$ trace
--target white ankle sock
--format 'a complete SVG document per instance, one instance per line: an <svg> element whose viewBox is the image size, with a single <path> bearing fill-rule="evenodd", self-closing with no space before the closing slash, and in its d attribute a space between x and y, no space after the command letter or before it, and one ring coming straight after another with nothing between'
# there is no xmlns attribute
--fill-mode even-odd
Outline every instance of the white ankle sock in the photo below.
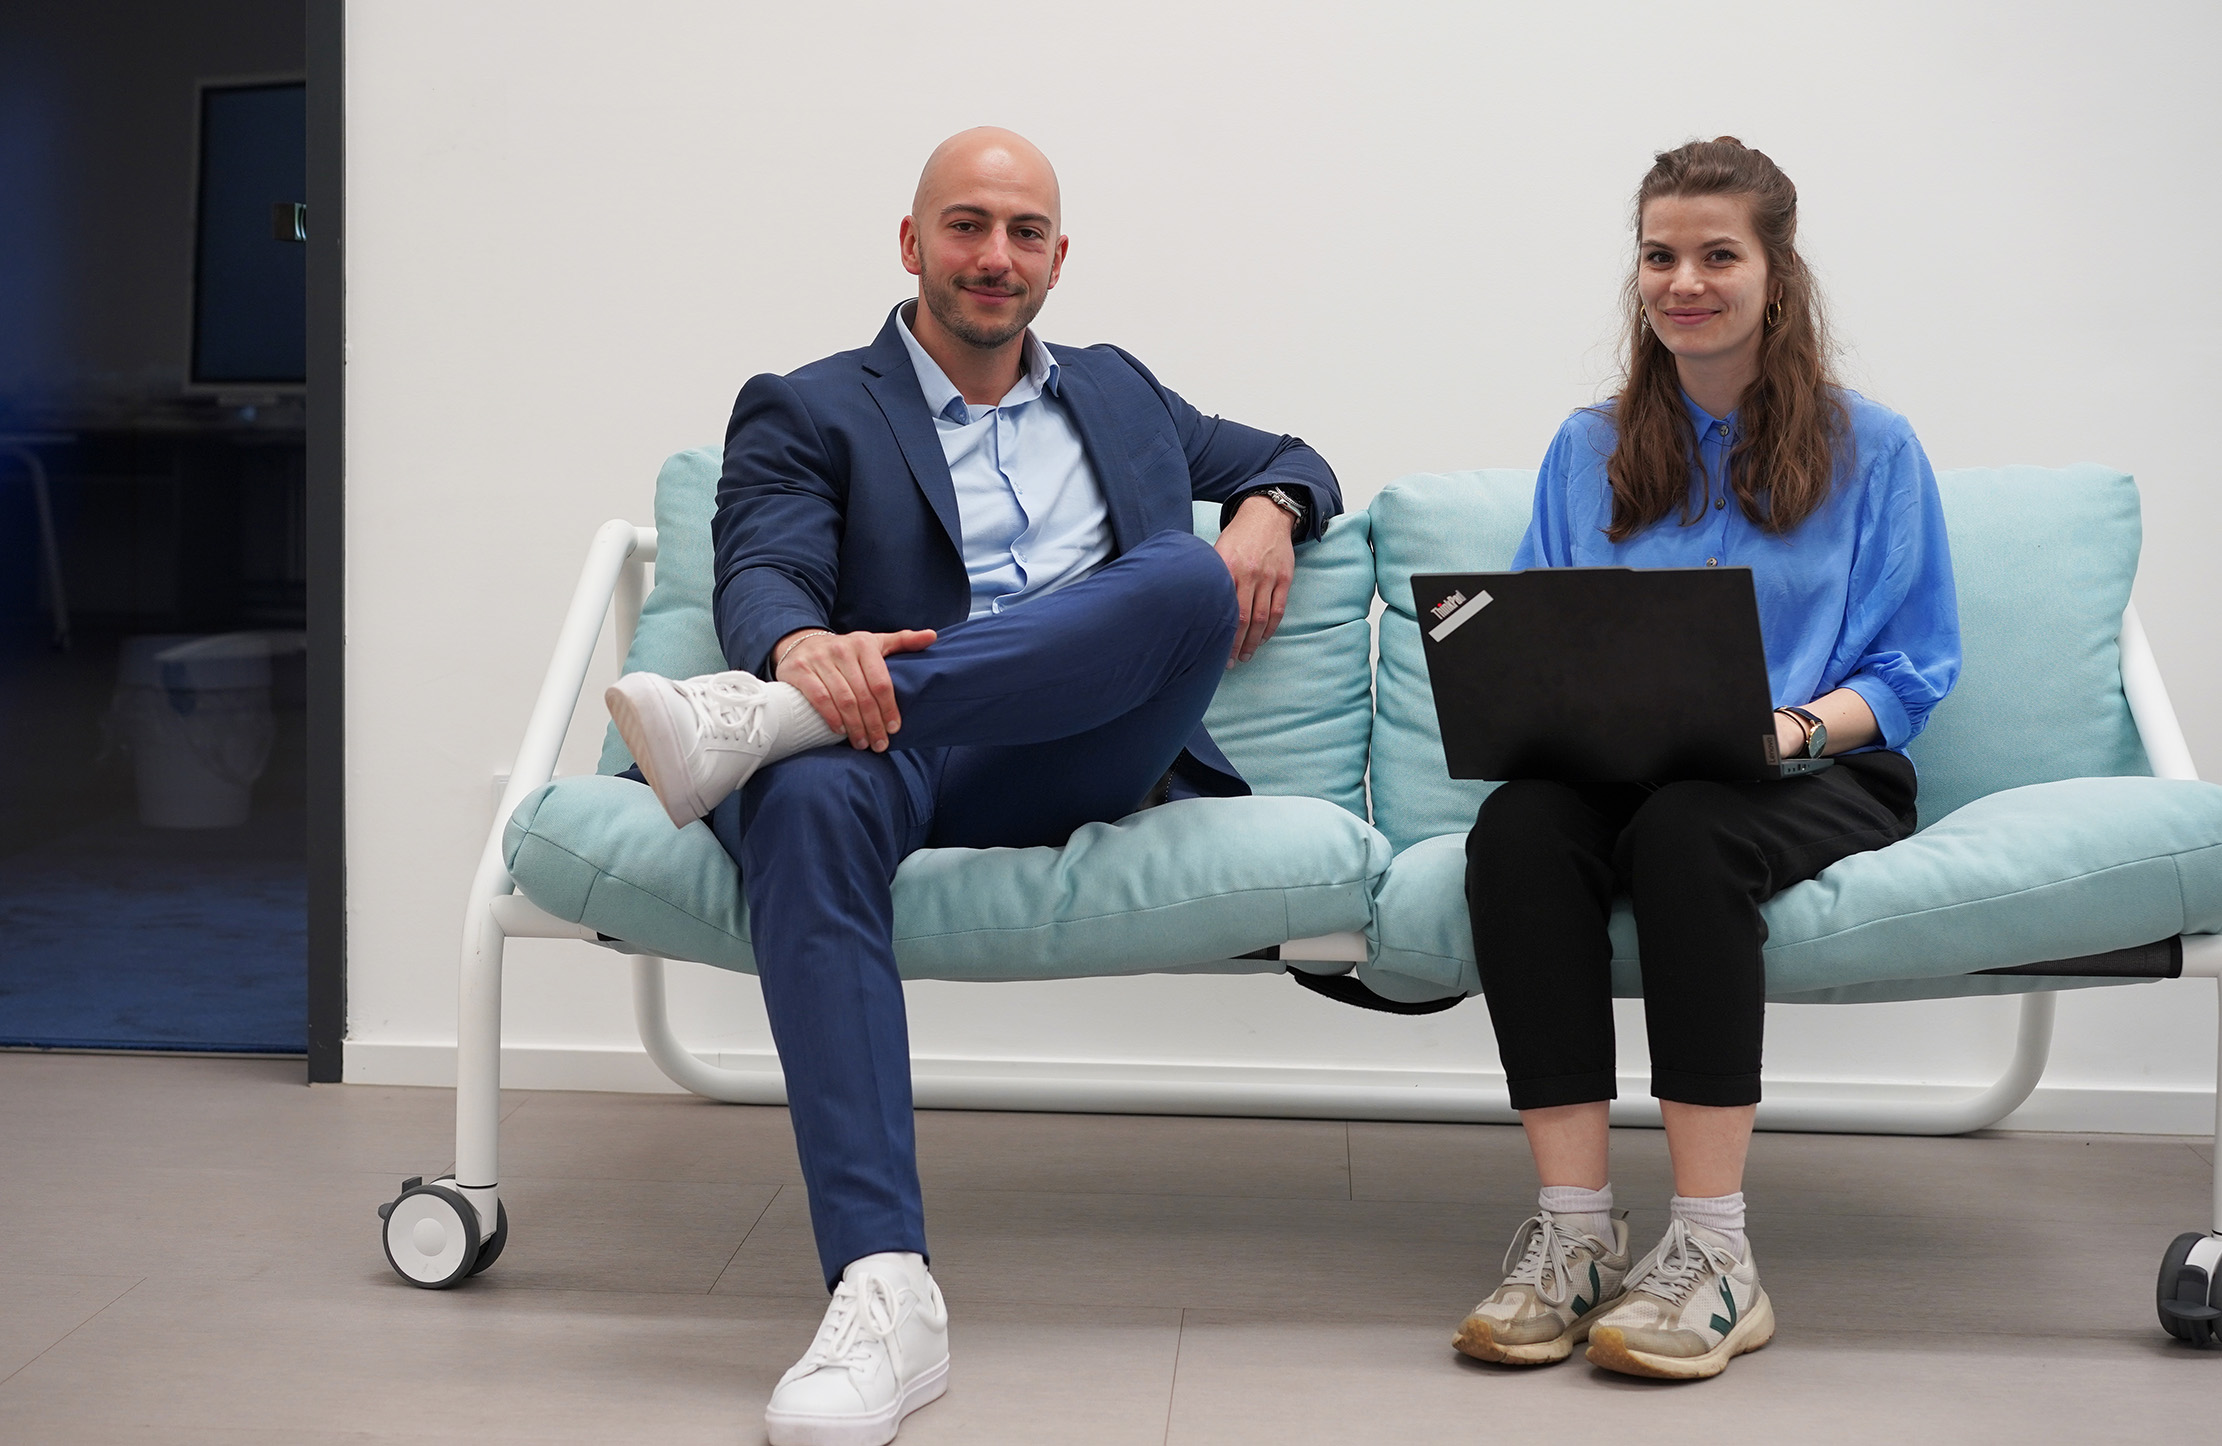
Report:
<svg viewBox="0 0 2222 1446"><path fill-rule="evenodd" d="M1616 1244L1612 1220L1613 1198L1610 1182L1596 1190L1579 1187L1543 1186L1539 1192L1539 1208L1553 1217L1561 1227L1576 1234L1594 1236L1610 1247Z"/></svg>
<svg viewBox="0 0 2222 1446"><path fill-rule="evenodd" d="M775 682L766 684L765 707L778 726L776 737L764 760L767 764L844 739L846 735L830 726L802 693L792 685Z"/></svg>
<svg viewBox="0 0 2222 1446"><path fill-rule="evenodd" d="M1702 1226L1726 1237L1740 1259L1748 1252L1748 1239L1745 1229L1745 1198L1742 1192L1717 1197L1691 1197L1673 1196L1670 1201L1670 1215L1692 1225Z"/></svg>
<svg viewBox="0 0 2222 1446"><path fill-rule="evenodd" d="M924 1258L916 1252L881 1252L862 1257L845 1267L843 1273L844 1280L861 1267L867 1272L877 1269L896 1269L908 1275L914 1283L928 1273Z"/></svg>

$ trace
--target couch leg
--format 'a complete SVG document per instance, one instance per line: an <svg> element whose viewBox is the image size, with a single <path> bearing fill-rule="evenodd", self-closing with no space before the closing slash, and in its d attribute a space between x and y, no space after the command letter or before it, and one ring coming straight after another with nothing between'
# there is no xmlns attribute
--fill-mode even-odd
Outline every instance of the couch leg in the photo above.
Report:
<svg viewBox="0 0 2222 1446"><path fill-rule="evenodd" d="M2027 1100L2041 1079L2048 1058L2056 1010L2056 993L2044 991L2023 994L2014 1056L2001 1076L1990 1086L1965 1097L1940 1101L1856 1101L1843 1099L1775 1097L1763 1101L1758 1111L1757 1128L1790 1131L1946 1135L1965 1133L1995 1124Z"/></svg>
<svg viewBox="0 0 2222 1446"><path fill-rule="evenodd" d="M499 1227L498 1166L503 970L506 936L492 909L492 901L507 879L482 866L480 879L475 881L462 952L458 1001L455 1188L475 1209L482 1238L491 1238Z"/></svg>
<svg viewBox="0 0 2222 1446"><path fill-rule="evenodd" d="M671 1080L697 1095L725 1103L783 1105L786 1101L783 1076L777 1072L732 1070L709 1064L692 1055L678 1040L670 1024L665 982L665 960L637 954L632 960L636 1022L647 1054Z"/></svg>

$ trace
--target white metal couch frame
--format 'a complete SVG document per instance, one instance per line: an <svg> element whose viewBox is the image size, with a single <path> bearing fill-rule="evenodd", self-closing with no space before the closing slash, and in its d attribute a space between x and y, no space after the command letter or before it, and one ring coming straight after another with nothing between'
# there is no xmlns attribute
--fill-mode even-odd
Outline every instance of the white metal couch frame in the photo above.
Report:
<svg viewBox="0 0 2222 1446"><path fill-rule="evenodd" d="M613 519L595 534L473 881L463 934L457 1047L457 1145L452 1188L471 1201L482 1239L492 1239L500 1222L498 1142L502 968L508 938L557 938L601 942L593 930L555 918L516 893L501 851L506 821L525 796L550 781L605 620L613 619L618 656L630 649L656 552L657 531ZM1502 1122L1514 1120L1503 1086L1280 1085L927 1077L916 1082L921 1107ZM1884 1101L1814 1093L1765 1101L1758 1110L1759 1128L1790 1131L1949 1135L1983 1128L2005 1117L2031 1095L2048 1060L2056 996L2047 991L2023 994L2014 1056L1996 1082L1966 1096ZM713 1067L689 1053L673 1033L666 1006L664 959L632 956L636 1020L646 1052L670 1079L698 1095L731 1103L784 1104L784 1088L777 1074ZM2158 777L2188 779L2198 776L2134 605L2125 610L2119 635L2123 690L2154 772ZM1346 933L1284 944L1281 959L1356 964L1366 957L1362 935ZM2183 937L2183 976L2222 978L2222 935ZM2222 1055L2218 1055L2214 1210L2206 1255L2222 1249ZM1615 1122L1656 1123L1657 1113L1632 1100Z"/></svg>

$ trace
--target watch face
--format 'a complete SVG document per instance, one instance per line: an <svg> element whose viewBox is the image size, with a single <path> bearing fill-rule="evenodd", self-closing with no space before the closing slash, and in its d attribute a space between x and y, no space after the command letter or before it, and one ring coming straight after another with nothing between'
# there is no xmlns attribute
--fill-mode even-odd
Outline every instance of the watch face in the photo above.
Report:
<svg viewBox="0 0 2222 1446"><path fill-rule="evenodd" d="M1812 732L1807 748L1807 757L1818 758L1824 753L1828 738L1826 725L1817 719L1812 723Z"/></svg>

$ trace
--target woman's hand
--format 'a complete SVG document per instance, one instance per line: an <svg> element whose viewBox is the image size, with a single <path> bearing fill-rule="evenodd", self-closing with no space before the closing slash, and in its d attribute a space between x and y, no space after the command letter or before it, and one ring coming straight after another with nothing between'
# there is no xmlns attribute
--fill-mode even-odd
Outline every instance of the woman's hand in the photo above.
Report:
<svg viewBox="0 0 2222 1446"><path fill-rule="evenodd" d="M1805 735L1802 726L1792 715L1779 711L1773 714L1779 757L1786 760L1803 757L1805 750Z"/></svg>

